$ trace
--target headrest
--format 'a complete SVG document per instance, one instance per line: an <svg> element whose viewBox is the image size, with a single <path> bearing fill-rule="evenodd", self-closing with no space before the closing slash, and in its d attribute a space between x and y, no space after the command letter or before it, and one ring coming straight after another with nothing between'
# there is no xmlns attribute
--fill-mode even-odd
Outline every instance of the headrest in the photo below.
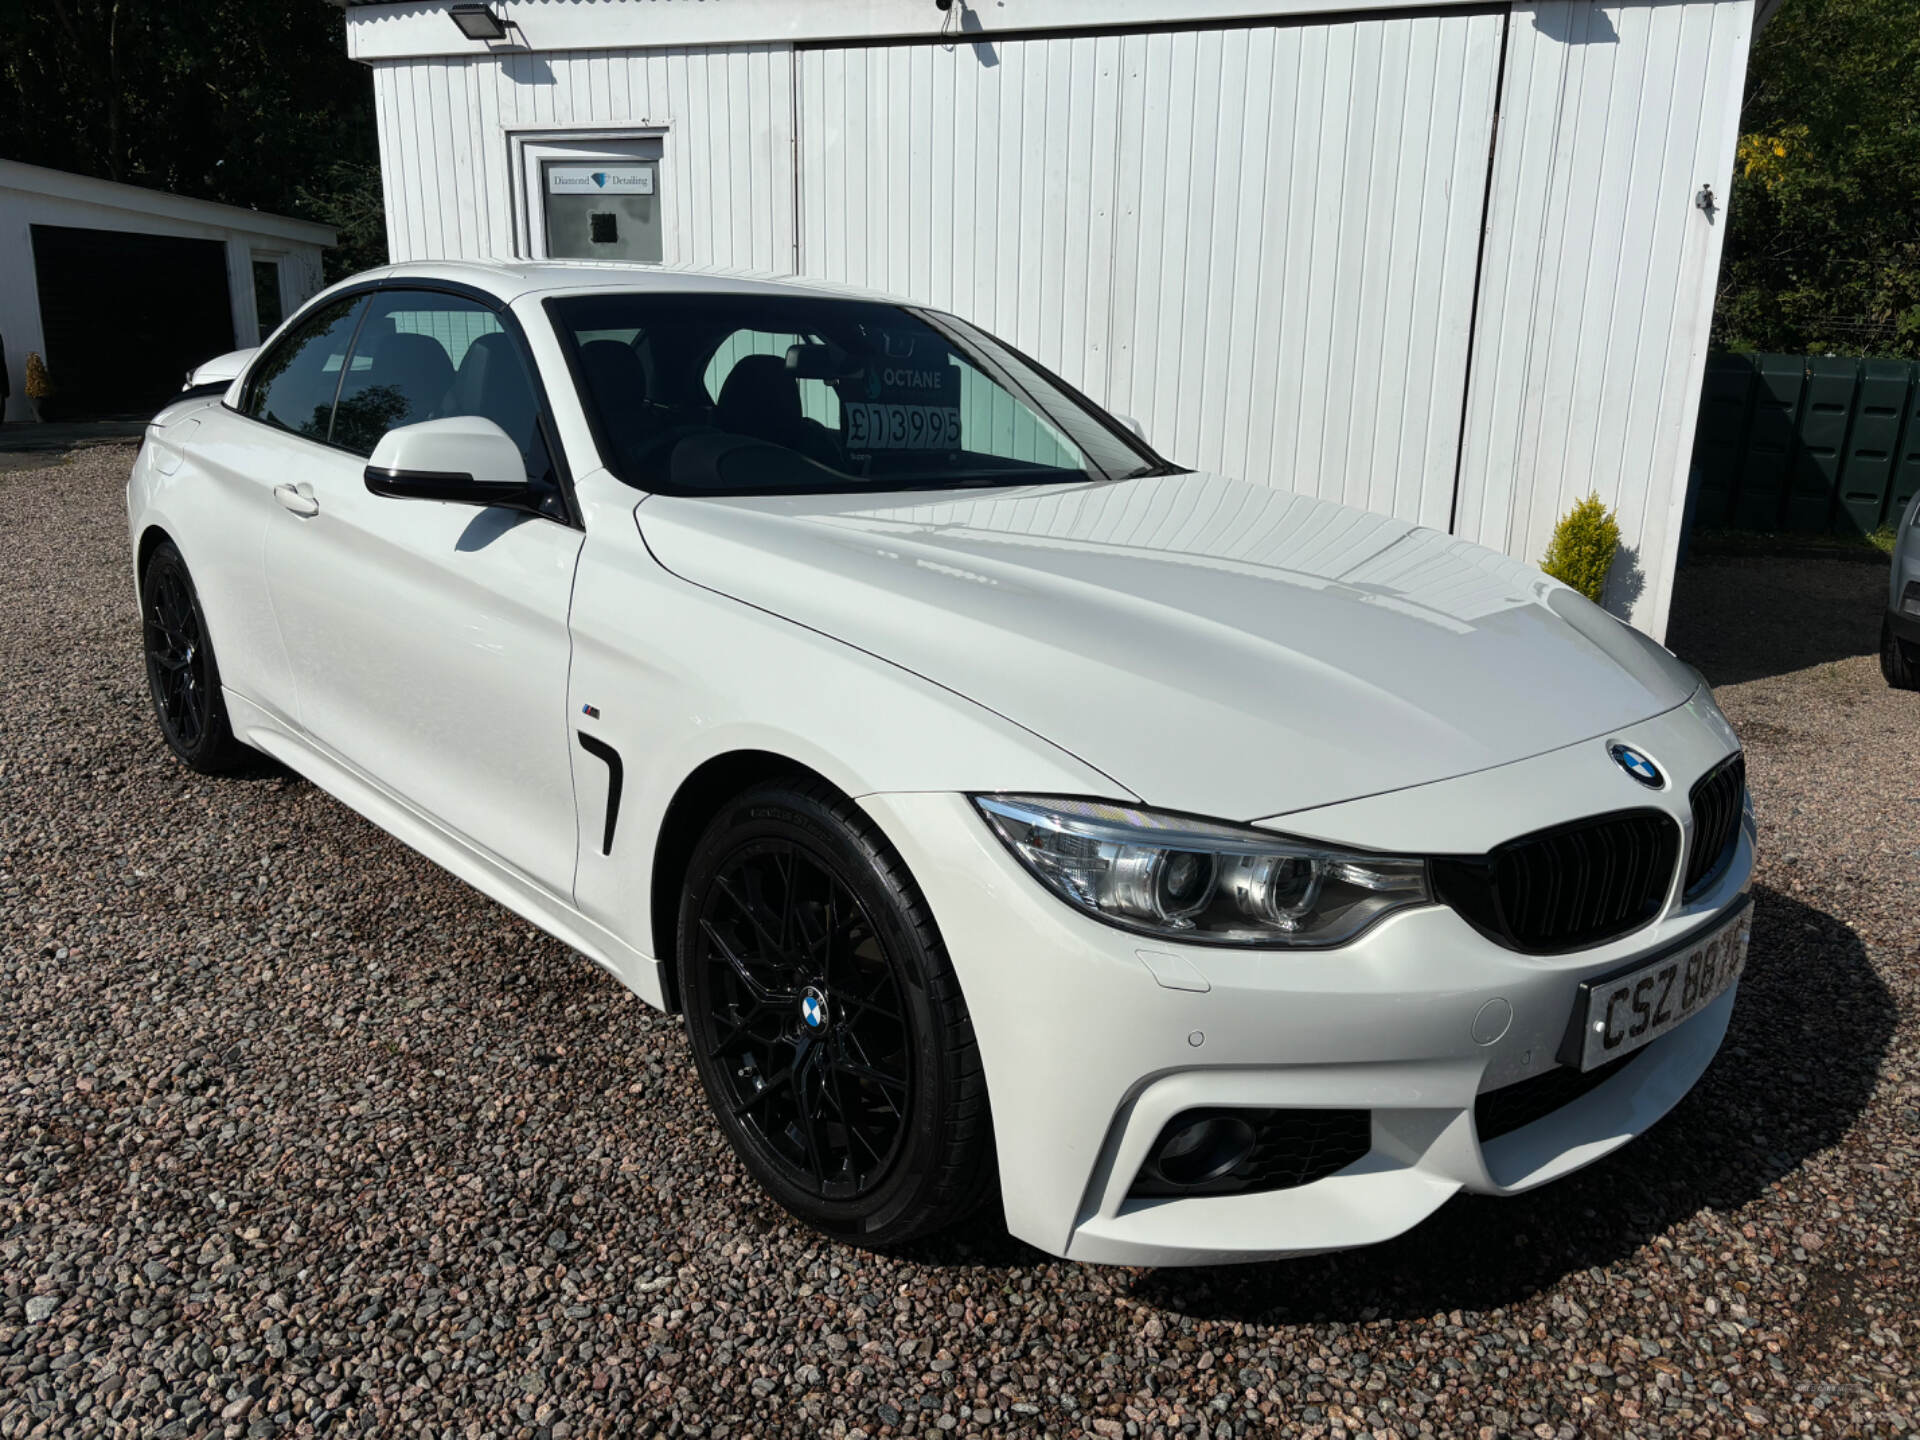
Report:
<svg viewBox="0 0 1920 1440"><path fill-rule="evenodd" d="M590 387L603 408L642 402L649 396L645 366L632 347L618 340L602 339L587 342L579 348L582 367Z"/></svg>
<svg viewBox="0 0 1920 1440"><path fill-rule="evenodd" d="M748 355L737 362L727 376L717 401L715 421L723 429L751 434L766 433L770 428L797 424L803 416L797 381L787 369L785 355Z"/></svg>
<svg viewBox="0 0 1920 1440"><path fill-rule="evenodd" d="M413 402L413 410L422 414L438 403L447 392L454 379L454 368L445 348L430 336L408 332L396 332L379 337L373 349L369 368L356 388L396 387Z"/></svg>

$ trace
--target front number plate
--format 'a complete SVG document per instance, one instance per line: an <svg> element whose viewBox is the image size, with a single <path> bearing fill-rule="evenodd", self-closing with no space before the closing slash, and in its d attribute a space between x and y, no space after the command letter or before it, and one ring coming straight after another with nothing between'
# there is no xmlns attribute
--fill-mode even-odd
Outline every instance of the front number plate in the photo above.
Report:
<svg viewBox="0 0 1920 1440"><path fill-rule="evenodd" d="M1583 983L1575 1008L1581 1071L1590 1070L1636 1051L1677 1027L1724 993L1744 971L1750 931L1750 903L1710 933L1680 949L1611 976Z"/></svg>

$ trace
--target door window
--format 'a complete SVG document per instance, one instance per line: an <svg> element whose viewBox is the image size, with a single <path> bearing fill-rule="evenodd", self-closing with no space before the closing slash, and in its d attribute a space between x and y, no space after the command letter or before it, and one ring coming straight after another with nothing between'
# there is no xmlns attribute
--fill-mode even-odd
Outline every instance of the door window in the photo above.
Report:
<svg viewBox="0 0 1920 1440"><path fill-rule="evenodd" d="M520 448L531 480L547 479L551 465L540 423L536 392L519 345L490 308L462 297L427 291L383 291L374 296L354 348L334 418L332 443L368 456L388 429L434 419L473 414L497 423Z"/></svg>
<svg viewBox="0 0 1920 1440"><path fill-rule="evenodd" d="M366 302L362 296L331 303L297 327L261 361L250 381L245 414L319 441L327 441L333 420L335 398L358 318Z"/></svg>

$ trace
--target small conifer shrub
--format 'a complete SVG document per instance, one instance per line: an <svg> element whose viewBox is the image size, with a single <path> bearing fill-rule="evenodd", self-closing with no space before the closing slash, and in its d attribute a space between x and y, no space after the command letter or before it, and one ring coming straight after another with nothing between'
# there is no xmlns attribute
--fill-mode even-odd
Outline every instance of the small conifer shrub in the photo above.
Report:
<svg viewBox="0 0 1920 1440"><path fill-rule="evenodd" d="M53 386L44 362L38 352L30 351L26 357L24 394L30 399L39 400L50 398L53 393Z"/></svg>
<svg viewBox="0 0 1920 1440"><path fill-rule="evenodd" d="M1595 493L1580 501L1558 522L1540 568L1596 603L1601 602L1610 569L1619 548L1620 532L1616 518Z"/></svg>

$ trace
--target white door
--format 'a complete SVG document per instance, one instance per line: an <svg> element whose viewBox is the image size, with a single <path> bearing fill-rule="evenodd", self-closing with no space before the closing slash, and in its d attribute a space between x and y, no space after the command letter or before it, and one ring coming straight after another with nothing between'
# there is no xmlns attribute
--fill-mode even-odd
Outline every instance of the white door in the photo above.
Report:
<svg viewBox="0 0 1920 1440"><path fill-rule="evenodd" d="M1113 410L1140 420L1150 441L1172 459L1445 527L1451 507L1503 17L1453 13L1281 26L797 51L802 273L895 291L956 312L1027 351Z"/></svg>
<svg viewBox="0 0 1920 1440"><path fill-rule="evenodd" d="M303 500L270 524L266 552L269 589L296 681L299 723L312 736L372 779L557 895L569 893L577 845L566 707L569 602L582 533L564 521L474 505L377 497L363 483L366 458L387 428L450 415L479 414L496 421L521 444L534 480L551 475L538 406L523 347L489 308L466 298L432 291L382 289L369 299L331 418L324 456L303 455L284 477L298 480Z"/></svg>
<svg viewBox="0 0 1920 1440"><path fill-rule="evenodd" d="M216 635L223 687L287 720L298 711L293 677L272 612L263 560L268 534L288 517L278 497L294 475L333 463L338 455L325 444L333 400L366 300L356 296L327 303L306 316L254 365L237 413L220 405L205 410L182 440L185 459L199 472L174 489L168 503L199 508L205 523L183 523L180 532L202 546L186 556Z"/></svg>

